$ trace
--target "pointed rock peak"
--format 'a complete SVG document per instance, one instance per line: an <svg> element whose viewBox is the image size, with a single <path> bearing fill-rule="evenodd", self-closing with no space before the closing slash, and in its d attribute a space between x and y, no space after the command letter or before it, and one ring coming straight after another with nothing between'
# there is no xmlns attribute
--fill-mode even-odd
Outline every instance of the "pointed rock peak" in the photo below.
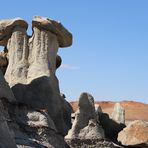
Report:
<svg viewBox="0 0 148 148"><path fill-rule="evenodd" d="M39 16L35 16L32 21L32 27L36 27L42 29L52 32L54 34L56 34L59 44L59 47L67 47L72 45L72 35L61 23L48 18Z"/></svg>
<svg viewBox="0 0 148 148"><path fill-rule="evenodd" d="M96 109L94 107L94 100L93 96L92 96L88 93L82 93L80 96L79 100L79 104L78 105L81 110L89 110L87 111L94 109L92 110Z"/></svg>
<svg viewBox="0 0 148 148"><path fill-rule="evenodd" d="M10 19L0 20L0 45L5 46L7 45L8 40L10 37L14 28L17 26L19 26L25 28L27 31L28 26L27 22L21 18L17 17L19 18Z"/></svg>
<svg viewBox="0 0 148 148"><path fill-rule="evenodd" d="M95 107L96 113L102 113L103 112L101 106L99 104L95 104Z"/></svg>

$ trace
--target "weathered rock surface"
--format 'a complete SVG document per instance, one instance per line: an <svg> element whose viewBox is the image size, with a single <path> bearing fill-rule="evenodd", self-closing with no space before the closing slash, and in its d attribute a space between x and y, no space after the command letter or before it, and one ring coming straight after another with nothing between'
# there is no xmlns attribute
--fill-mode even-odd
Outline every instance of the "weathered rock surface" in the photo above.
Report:
<svg viewBox="0 0 148 148"><path fill-rule="evenodd" d="M8 39L9 39L11 35L14 28L14 27L18 26L24 28L26 28L27 30L28 26L28 25L23 19L19 18L14 18L16 19L1 20L0 21L0 45L5 46L7 46Z"/></svg>
<svg viewBox="0 0 148 148"><path fill-rule="evenodd" d="M88 147L95 148L112 148L116 147L112 142L105 139L104 131L102 127L101 125L100 127L100 122L98 116L98 112L96 112L94 104L94 100L92 96L90 94L86 93L82 93L79 99L78 110L74 113L72 115L74 121L73 122L72 128L69 130L68 134L65 138L66 141L68 145L72 148L84 148Z"/></svg>
<svg viewBox="0 0 148 148"><path fill-rule="evenodd" d="M94 100L92 96L90 94L86 93L82 93L79 99L79 107L76 113L75 114L75 119L73 123L72 128L68 133L68 135L64 138L69 139L100 139L104 138L104 132L102 128L98 123L94 105Z"/></svg>
<svg viewBox="0 0 148 148"><path fill-rule="evenodd" d="M12 129L10 129L7 123L7 119L8 120L6 116L5 116L3 103L2 102L0 97L0 147L3 148L10 148L11 145L11 148L16 148L16 145Z"/></svg>
<svg viewBox="0 0 148 148"><path fill-rule="evenodd" d="M60 147L64 148L66 147L66 143L64 141L63 136L59 134L57 130L53 121L46 110L36 110L27 106L23 104L16 104L14 105L10 105L9 108L9 114L12 119L14 119L13 122L14 123L10 123L10 127L13 129L15 137L15 141L17 145L19 148L23 147L28 148L38 147L40 148L45 147L49 147L60 148Z"/></svg>
<svg viewBox="0 0 148 148"><path fill-rule="evenodd" d="M119 147L114 145L112 142L104 140L96 139L73 139L71 140L66 140L68 144L70 147L71 148L119 148Z"/></svg>
<svg viewBox="0 0 148 148"><path fill-rule="evenodd" d="M7 20L2 22L1 24L5 24L5 29L4 34L8 35L7 40L7 46L9 58L9 63L5 75L6 80L12 88L12 90L16 98L19 103L23 103L37 109L47 109L52 119L53 120L58 131L64 135L67 133L68 128L63 118L63 112L64 100L61 98L59 88L58 80L55 75L56 69L61 63L61 58L57 54L59 46L62 47L66 47L72 44L72 36L61 24L49 19L42 17L34 17L32 24L33 30L33 34L31 38L27 35L26 28L27 30L27 25L24 20L13 19L13 21L9 23L11 25L8 25ZM10 35L6 34L12 34Z"/></svg>
<svg viewBox="0 0 148 148"><path fill-rule="evenodd" d="M8 64L8 59L9 61L8 54L8 53L3 51L1 52L0 53L0 68L3 74L5 74ZM56 69L60 67L61 66L62 60L60 56L58 54L56 57Z"/></svg>
<svg viewBox="0 0 148 148"><path fill-rule="evenodd" d="M44 17L36 16L35 18L34 16L33 23L33 27L35 26L41 29L44 29L48 31L52 32L52 33L57 35L57 38L59 43L59 47L66 47L71 46L72 42L72 35L69 31L68 33L68 30L64 28L62 24L59 22L57 22L48 18Z"/></svg>
<svg viewBox="0 0 148 148"><path fill-rule="evenodd" d="M111 120L113 120L120 124L121 122L121 124L125 124L125 109L119 104L121 103L116 103L113 110L111 118L113 119Z"/></svg>
<svg viewBox="0 0 148 148"><path fill-rule="evenodd" d="M8 121L9 119L7 115L6 116L7 112L5 112L5 108L4 108L2 100L6 100L12 102L16 101L15 100L14 96L11 90L5 80L1 71L0 69L0 147L3 148L9 148L11 146L12 148L16 148L16 146L14 138L12 129L9 129L9 127L7 123L7 119Z"/></svg>
<svg viewBox="0 0 148 148"><path fill-rule="evenodd" d="M14 132L12 139L14 138L17 145L17 147L30 148L36 147L37 148L48 147L63 148L67 147L64 141L63 135L66 135L68 131L71 126L71 114L72 110L69 104L65 99L61 97L59 87L58 80L56 76L56 69L60 66L62 61L60 56L57 55L58 49L60 47L66 47L72 45L72 35L63 27L61 23L42 17L35 17L32 22L33 35L31 37L27 35L27 30L28 24L23 20L19 18L8 20L4 20L0 21L0 45L4 46L8 49L8 53L7 57L8 59L7 64L5 60L1 55L0 62L0 66L2 67L6 66L7 70L6 69L5 77L7 81L11 87L12 92L4 79L4 77L0 71L0 97L9 99L4 101L4 106L5 110L4 112L10 121L4 122L4 126L8 129L7 136L10 140L9 135L9 128ZM0 132L4 133L0 128ZM8 128L6 127L8 123Z"/></svg>
<svg viewBox="0 0 148 148"><path fill-rule="evenodd" d="M12 102L16 101L11 89L10 88L6 81L5 80L3 75L0 69L0 100L2 98L6 98L11 102Z"/></svg>
<svg viewBox="0 0 148 148"><path fill-rule="evenodd" d="M123 145L127 146L131 146L144 148L148 147L148 123L141 120L137 120L132 122L118 134L118 141L122 143Z"/></svg>
<svg viewBox="0 0 148 148"><path fill-rule="evenodd" d="M26 84L27 80L26 81L28 64L27 62L28 48L28 41L27 43L28 38L26 30L26 27L22 27L17 25L18 26L13 26L13 29L11 31L11 38L9 38L7 45L9 59L9 63L5 74L5 77L7 81L11 87L19 83L22 84Z"/></svg>

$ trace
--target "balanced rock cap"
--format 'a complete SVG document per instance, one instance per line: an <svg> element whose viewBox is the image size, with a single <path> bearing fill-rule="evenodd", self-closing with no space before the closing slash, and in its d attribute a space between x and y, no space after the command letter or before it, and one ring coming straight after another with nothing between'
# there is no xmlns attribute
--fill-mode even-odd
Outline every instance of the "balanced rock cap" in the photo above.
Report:
<svg viewBox="0 0 148 148"><path fill-rule="evenodd" d="M59 47L67 47L72 45L72 34L59 22L57 22L51 19L44 17L39 16L35 16L32 21L32 27L35 27L49 31L56 35L59 43Z"/></svg>
<svg viewBox="0 0 148 148"><path fill-rule="evenodd" d="M28 26L27 22L21 18L13 18L15 19L10 19L0 20L0 45L5 46L7 45L8 40L11 36L12 32L14 28L14 27L19 26L25 28L26 28L27 31Z"/></svg>

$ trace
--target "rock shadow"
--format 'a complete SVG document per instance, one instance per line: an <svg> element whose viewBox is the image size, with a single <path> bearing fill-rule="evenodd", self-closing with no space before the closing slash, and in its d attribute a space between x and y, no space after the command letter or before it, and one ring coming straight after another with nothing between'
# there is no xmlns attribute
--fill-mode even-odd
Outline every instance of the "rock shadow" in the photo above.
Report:
<svg viewBox="0 0 148 148"><path fill-rule="evenodd" d="M98 113L99 117L100 124L101 124L103 128L105 133L105 137L116 143L118 143L117 141L118 133L123 130L124 127L125 129L126 125L121 123L120 124L109 118L109 115L106 113L102 113L100 112Z"/></svg>

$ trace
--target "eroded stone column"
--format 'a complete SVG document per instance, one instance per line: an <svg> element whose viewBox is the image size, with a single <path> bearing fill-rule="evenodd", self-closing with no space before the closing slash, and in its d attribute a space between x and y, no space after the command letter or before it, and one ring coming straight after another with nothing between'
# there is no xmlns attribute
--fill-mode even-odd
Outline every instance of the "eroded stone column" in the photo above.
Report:
<svg viewBox="0 0 148 148"><path fill-rule="evenodd" d="M30 64L28 71L28 75L27 79L28 83L29 83L36 78L38 78L44 76L50 77L53 74L55 74L56 68L56 58L58 50L58 46L59 47L56 35L48 31L34 27L33 29L34 33L31 39L30 40L30 45L29 62L29 66Z"/></svg>
<svg viewBox="0 0 148 148"><path fill-rule="evenodd" d="M62 99L61 99L58 80L55 74L57 65L56 60L60 60L57 54L58 50L58 48L62 46L63 47L69 46L72 42L72 37L70 33L60 24L54 21L47 18L41 17L35 17L32 22L33 34L29 41L29 56L28 60L29 62L29 66L27 80L27 84L29 84L32 90L31 95L30 103L35 107L37 107L42 108L46 106L50 115L54 122L58 131L64 134L65 134L68 129L63 119L63 107L64 103ZM35 91L39 89L39 92ZM69 40L66 39L68 38Z"/></svg>
<svg viewBox="0 0 148 148"><path fill-rule="evenodd" d="M11 38L8 41L7 47L9 51L9 64L6 71L5 76L5 77L7 81L11 87L18 83L25 84L27 83L27 79L28 65L28 37L26 32L26 28L20 27L21 26L16 26L13 30Z"/></svg>

